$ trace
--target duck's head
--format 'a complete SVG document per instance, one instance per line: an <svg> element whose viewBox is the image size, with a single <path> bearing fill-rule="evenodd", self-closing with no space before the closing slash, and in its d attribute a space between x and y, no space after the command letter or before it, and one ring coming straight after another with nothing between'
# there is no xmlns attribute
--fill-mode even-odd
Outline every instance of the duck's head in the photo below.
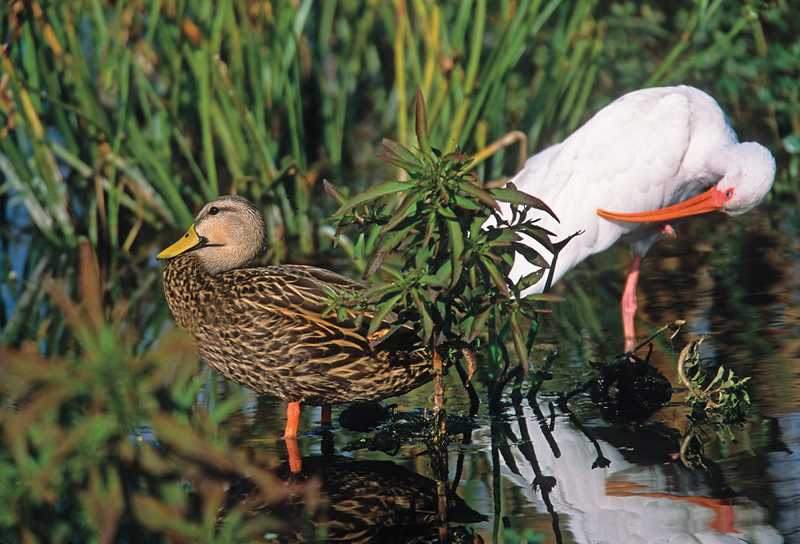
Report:
<svg viewBox="0 0 800 544"><path fill-rule="evenodd" d="M208 272L213 275L245 266L261 253L265 238L265 228L263 218L258 209L245 199L237 196L224 196L207 203L197 215L193 223L182 237L157 255L158 260L167 260L192 251Z"/></svg>

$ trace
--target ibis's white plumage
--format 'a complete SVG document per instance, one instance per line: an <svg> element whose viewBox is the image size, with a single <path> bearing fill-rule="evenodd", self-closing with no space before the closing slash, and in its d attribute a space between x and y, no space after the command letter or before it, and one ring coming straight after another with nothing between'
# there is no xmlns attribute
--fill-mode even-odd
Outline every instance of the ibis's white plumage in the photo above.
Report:
<svg viewBox="0 0 800 544"><path fill-rule="evenodd" d="M641 89L625 95L600 111L565 140L531 157L512 181L521 190L539 198L549 205L560 219L560 223L543 213L540 225L556 234L556 239L565 239L577 231L583 231L560 251L550 273L545 274L539 282L522 291L522 296L544 290L548 279L555 281L588 256L603 251L625 236L631 244L634 256L622 296L622 315L626 352L635 346L636 289L641 259L659 236L660 231L674 232L667 221L714 211L722 211L734 215L746 212L760 202L771 188L775 173L775 160L767 149L754 142L739 143L717 102L703 91L687 86ZM513 282L535 271L538 267L517 253L510 275ZM548 251L530 238L528 243L545 256ZM507 204L503 213L510 214Z"/></svg>
<svg viewBox="0 0 800 544"><path fill-rule="evenodd" d="M682 202L714 186L725 194L726 201L718 209L732 214L743 213L759 203L771 188L775 172L775 162L769 151L757 143L740 144L716 101L706 93L688 86L645 89L629 93L601 110L565 140L531 157L512 181L521 190L540 198L551 207L560 219L559 224L544 213L540 224L562 239L579 230L585 233L571 240L558 256L553 282L588 256L607 249L622 237L629 239L635 255L643 256L660 235L655 225L605 219L597 214L598 208L620 212L647 212ZM514 281L536 268L518 254L511 275ZM542 292L546 277L522 293Z"/></svg>

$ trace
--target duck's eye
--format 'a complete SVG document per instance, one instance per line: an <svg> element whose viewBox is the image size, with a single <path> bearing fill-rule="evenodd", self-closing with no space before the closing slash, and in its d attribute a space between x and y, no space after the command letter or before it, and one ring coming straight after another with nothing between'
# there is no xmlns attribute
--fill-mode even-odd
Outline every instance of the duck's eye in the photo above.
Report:
<svg viewBox="0 0 800 544"><path fill-rule="evenodd" d="M215 215L219 213L219 208L212 206L209 210L209 215Z"/></svg>
<svg viewBox="0 0 800 544"><path fill-rule="evenodd" d="M726 199L728 199L732 198L734 192L732 188L730 188L725 191L725 195Z"/></svg>

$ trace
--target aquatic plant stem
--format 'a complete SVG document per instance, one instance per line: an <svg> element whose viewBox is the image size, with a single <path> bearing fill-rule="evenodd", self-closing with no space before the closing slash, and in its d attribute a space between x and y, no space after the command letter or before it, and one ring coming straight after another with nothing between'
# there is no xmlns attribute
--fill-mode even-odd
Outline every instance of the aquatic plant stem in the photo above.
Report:
<svg viewBox="0 0 800 544"><path fill-rule="evenodd" d="M448 536L447 513L448 509L447 502L447 479L437 479L437 506L439 522L439 538L440 542L444 543L448 542Z"/></svg>
<svg viewBox="0 0 800 544"><path fill-rule="evenodd" d="M631 354L637 351L649 343L661 334L668 329L673 329L673 333L670 339L675 335L686 322L687 321L679 319L665 325L660 328L645 339L629 351L625 352L625 356Z"/></svg>
<svg viewBox="0 0 800 544"><path fill-rule="evenodd" d="M517 172L522 169L527 158L527 135L521 131L517 130L509 132L475 154L472 161L469 166L469 169L473 169L501 149L508 147L518 142L518 157L516 167Z"/></svg>
<svg viewBox="0 0 800 544"><path fill-rule="evenodd" d="M433 352L434 397L434 415L435 435L438 440L443 440L446 435L445 418L445 386L443 376L443 362L438 352L434 347Z"/></svg>
<svg viewBox="0 0 800 544"><path fill-rule="evenodd" d="M436 478L437 500L437 510L439 525L439 541L443 543L448 541L447 513L448 509L447 503L448 477L449 472L447 466L446 429L445 392L443 361L436 347L432 345L434 384L434 426L433 439L429 446L431 456L432 468Z"/></svg>
<svg viewBox="0 0 800 544"><path fill-rule="evenodd" d="M332 423L332 410L331 405L327 404L321 407L321 411L320 420L321 425L325 427L330 427Z"/></svg>
<svg viewBox="0 0 800 544"><path fill-rule="evenodd" d="M696 395L698 392L686 375L685 370L685 363L691 352L694 347L699 344L702 339L697 342L691 342L684 347L679 356L677 366L677 372L680 380L689 391Z"/></svg>
<svg viewBox="0 0 800 544"><path fill-rule="evenodd" d="M462 353L467 363L468 369L465 369L459 360L455 360L455 366L464 387L470 399L470 409L469 413L471 417L475 416L479 408L480 402L479 398L475 389L471 382L472 375L474 374L476 366L474 353L468 349L464 348Z"/></svg>

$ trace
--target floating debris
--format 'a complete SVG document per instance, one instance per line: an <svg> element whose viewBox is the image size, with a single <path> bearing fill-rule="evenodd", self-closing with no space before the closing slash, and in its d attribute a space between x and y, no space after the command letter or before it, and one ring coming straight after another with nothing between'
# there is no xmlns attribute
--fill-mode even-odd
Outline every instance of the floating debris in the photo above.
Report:
<svg viewBox="0 0 800 544"><path fill-rule="evenodd" d="M668 379L658 370L649 364L649 357L644 360L630 353L610 363L604 363L597 365L598 374L589 390L592 400L598 404L604 417L613 420L644 420L671 400L672 387Z"/></svg>
<svg viewBox="0 0 800 544"><path fill-rule="evenodd" d="M560 395L560 402L564 407L571 398L581 393L589 392L591 398L599 407L602 415L612 421L641 421L646 419L669 402L673 391L671 383L659 370L649 364L649 360L653 349L652 342L657 336L670 331L669 341L673 339L686 321L676 320L661 327L633 349L610 362L591 363L598 374L571 391ZM637 350L649 345L649 351L643 359L636 355Z"/></svg>

